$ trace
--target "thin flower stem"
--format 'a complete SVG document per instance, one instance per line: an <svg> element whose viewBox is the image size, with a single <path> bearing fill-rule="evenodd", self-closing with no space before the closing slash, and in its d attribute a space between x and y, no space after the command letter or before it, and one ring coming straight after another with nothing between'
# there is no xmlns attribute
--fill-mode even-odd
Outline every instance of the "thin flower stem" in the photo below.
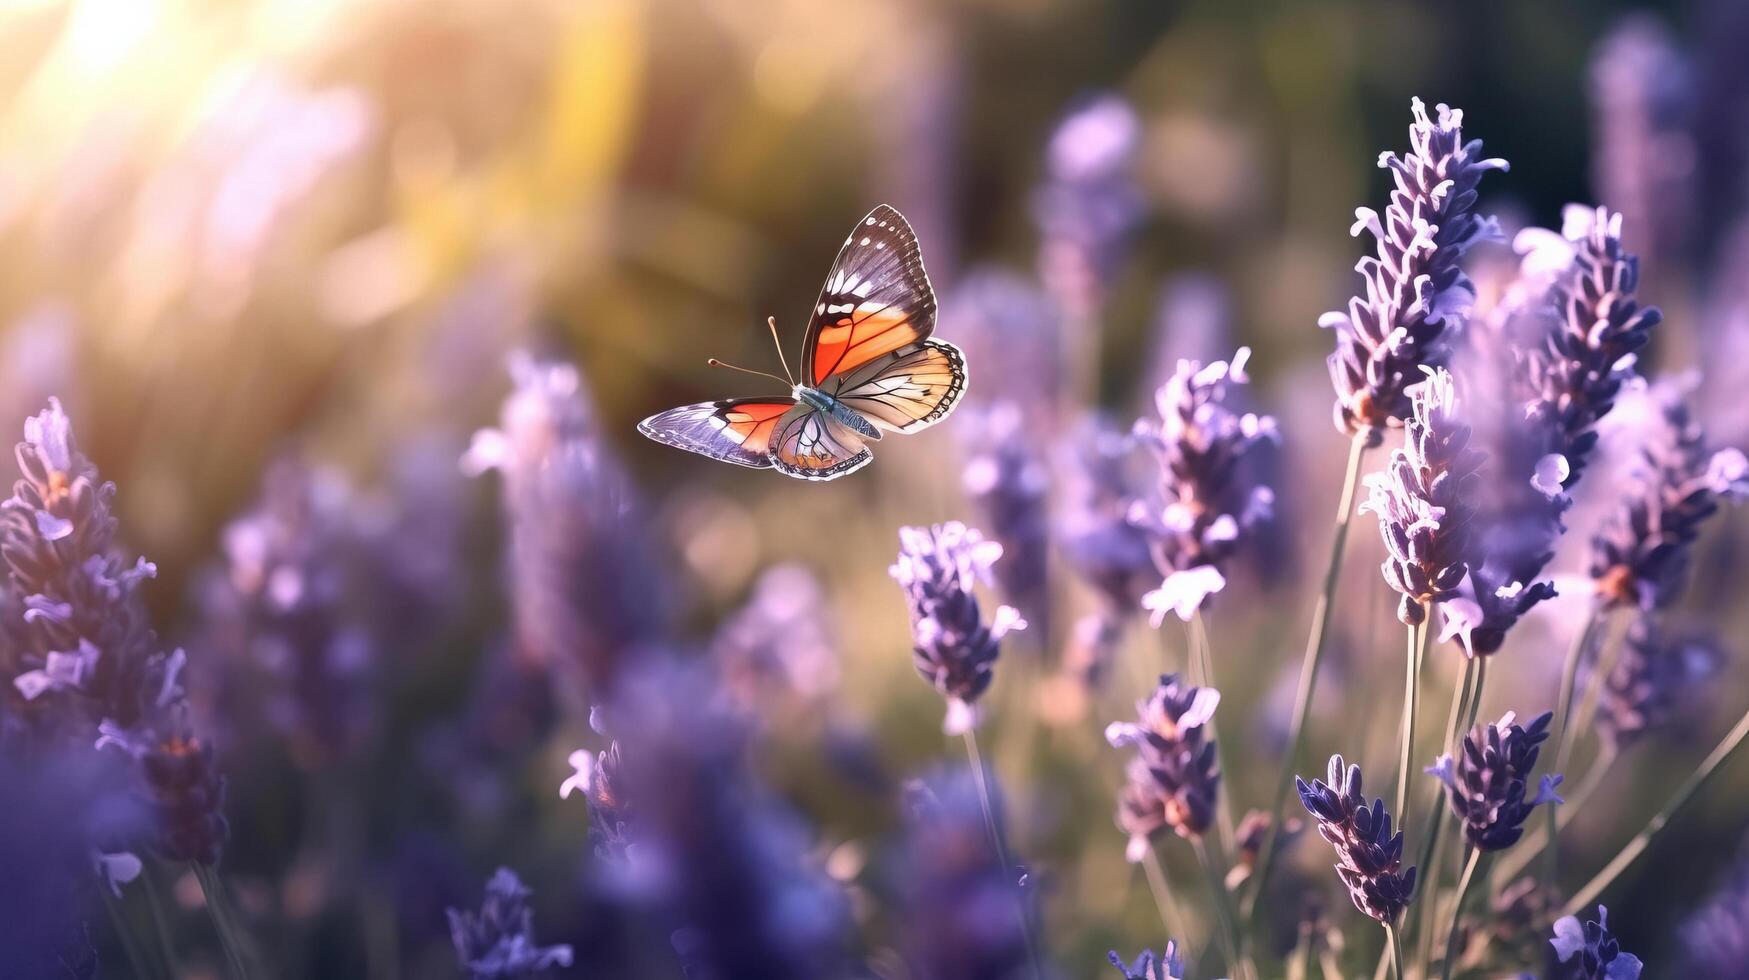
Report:
<svg viewBox="0 0 1749 980"><path fill-rule="evenodd" d="M1479 695L1477 684L1483 658L1466 658L1464 671L1459 683L1454 686L1454 696L1448 714L1443 745L1445 752L1455 756L1458 742L1464 730L1460 727L1473 696ZM1422 869L1423 889L1436 889L1440 876L1432 863L1443 828L1448 820L1447 811L1440 806L1441 787L1436 781L1432 788L1428 824L1424 832L1422 848L1416 867ZM1432 902L1421 902L1416 929L1420 961L1426 962L1431 953L1435 916Z"/></svg>
<svg viewBox="0 0 1749 980"><path fill-rule="evenodd" d="M1231 904L1231 896L1225 885L1223 872L1203 839L1197 837L1192 842L1208 881L1211 897L1220 925L1219 932L1228 967L1236 980L1247 980L1255 975L1255 971L1241 955L1241 943L1236 916Z"/></svg>
<svg viewBox="0 0 1749 980"><path fill-rule="evenodd" d="M1559 771L1569 750L1567 735L1578 670L1601 622L1601 610L1594 606L1570 645L1565 658L1559 691L1553 728L1552 743L1546 752L1558 761L1555 771Z"/></svg>
<svg viewBox="0 0 1749 980"><path fill-rule="evenodd" d="M987 830L990 836L1006 886L1014 892L1022 933L1034 978L1042 978L1042 968L1031 928L1031 923L1024 899L1013 876L1014 872L995 813L974 726L964 731L964 740L979 795Z"/></svg>
<svg viewBox="0 0 1749 980"><path fill-rule="evenodd" d="M99 885L112 928L120 942L135 976L145 978L154 977L162 975L158 969L148 969L148 962L128 921L120 898L111 891L106 882Z"/></svg>
<svg viewBox="0 0 1749 980"><path fill-rule="evenodd" d="M1563 915L1573 915L1593 903L1613 881L1647 850L1655 837L1725 764L1749 736L1749 712L1745 714L1734 727L1678 789L1667 803L1607 866L1573 896L1563 911Z"/></svg>
<svg viewBox="0 0 1749 980"><path fill-rule="evenodd" d="M1591 765L1583 781L1572 792L1564 793L1565 803L1558 807L1552 807L1556 831L1563 830L1583 810L1585 803L1604 782L1617 755L1617 749L1607 747ZM1546 847L1550 839L1547 825L1537 828L1512 849L1510 856L1499 862L1493 873L1495 881L1501 885L1509 883Z"/></svg>
<svg viewBox="0 0 1749 980"><path fill-rule="evenodd" d="M206 902L207 909L236 980L247 980L249 973L243 951L241 934L231 917L228 899L214 867L191 861L191 865L201 886Z"/></svg>
<svg viewBox="0 0 1749 980"><path fill-rule="evenodd" d="M1564 667L1557 718L1559 725L1549 754L1556 762L1551 772L1565 773L1575 745L1584 731L1584 716L1589 713L1582 707L1577 717L1571 712L1577 672L1595 644L1599 632L1605 628L1607 617L1600 607L1594 605L1583 627L1570 649ZM1559 872L1558 819L1555 807L1548 807L1544 818L1549 844L1544 850L1544 882L1552 886L1556 884ZM1588 683L1584 701L1590 705L1603 682L1605 671L1600 661Z"/></svg>
<svg viewBox="0 0 1749 980"><path fill-rule="evenodd" d="M1556 772L1565 772L1571 763L1575 747L1586 732L1590 730L1609 675L1614 669L1625 637L1625 620L1621 617L1608 617L1605 622L1605 640L1597 655L1595 668L1587 683L1585 694L1573 719L1574 738L1565 739L1556 758ZM1613 628L1619 623L1623 628Z"/></svg>
<svg viewBox="0 0 1749 980"><path fill-rule="evenodd" d="M164 960L169 976L180 977L182 973L161 897L151 868L144 868L140 877L146 893L148 907L158 938Z"/></svg>
<svg viewBox="0 0 1749 980"><path fill-rule="evenodd" d="M1200 678L1192 683L1219 689L1214 675L1206 622L1199 609L1193 615L1187 626L1190 642L1189 659L1196 667ZM1235 850L1235 832L1228 792L1216 793L1216 823L1224 855L1232 855ZM1207 723L1210 741L1217 745L1217 751L1223 759L1229 757L1231 746L1222 744L1215 719L1211 717Z"/></svg>
<svg viewBox="0 0 1749 980"><path fill-rule="evenodd" d="M1448 932L1440 980L1450 980L1458 950L1459 930L1465 900L1483 854L1480 849L1473 847L1466 847L1466 861L1464 870L1460 879L1454 901L1451 924Z"/></svg>
<svg viewBox="0 0 1749 980"><path fill-rule="evenodd" d="M1432 612L1430 604L1423 607L1423 618L1419 625L1405 628L1407 634L1404 695L1402 713L1402 725L1399 737L1399 763L1397 777L1395 808L1399 828L1406 828L1409 823L1409 782L1413 756L1413 746L1419 703L1419 677L1423 646Z"/></svg>
<svg viewBox="0 0 1749 980"><path fill-rule="evenodd" d="M1387 937L1387 943L1392 971L1392 975L1398 980L1407 980L1404 968L1401 938L1393 926L1388 923L1384 926Z"/></svg>
<svg viewBox="0 0 1749 980"><path fill-rule="evenodd" d="M1151 843L1147 849L1143 862L1145 873L1166 937L1179 936L1181 941L1188 941L1189 923L1176 902L1157 854Z"/></svg>
<svg viewBox="0 0 1749 980"><path fill-rule="evenodd" d="M1284 807L1291 789L1315 693L1318 674L1325 651L1331 612L1338 587L1368 435L1360 432L1352 440L1335 522L1333 539L1321 593L1317 600L1301 666L1295 704L1286 745L1270 811L1270 821L1258 859L1258 866L1246 898L1246 918L1254 922L1260 904L1258 898L1264 890L1274 864L1274 856Z"/></svg>

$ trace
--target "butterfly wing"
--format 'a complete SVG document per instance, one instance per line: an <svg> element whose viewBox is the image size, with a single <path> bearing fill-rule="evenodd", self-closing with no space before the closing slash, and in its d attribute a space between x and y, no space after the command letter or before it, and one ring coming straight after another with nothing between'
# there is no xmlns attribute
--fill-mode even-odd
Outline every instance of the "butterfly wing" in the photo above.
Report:
<svg viewBox="0 0 1749 980"><path fill-rule="evenodd" d="M722 461L754 468L769 468L774 465L770 452L774 436L785 414L797 407L794 398L778 397L732 399L677 407L650 417L639 423L638 430L653 440Z"/></svg>
<svg viewBox="0 0 1749 980"><path fill-rule="evenodd" d="M801 368L803 383L830 391L827 379L853 371L885 355L927 340L934 328L937 302L923 265L917 240L907 220L890 206L880 204L855 227L834 262L812 313L804 343Z"/></svg>
<svg viewBox="0 0 1749 980"><path fill-rule="evenodd" d="M861 468L872 460L872 454L855 431L827 415L806 405L797 404L777 421L770 445L770 464L787 476L814 481L832 480Z"/></svg>
<svg viewBox="0 0 1749 980"><path fill-rule="evenodd" d="M832 380L838 387L833 397L880 427L903 434L919 431L947 417L966 390L967 373L963 353L954 345L938 340L932 340L885 355Z"/></svg>

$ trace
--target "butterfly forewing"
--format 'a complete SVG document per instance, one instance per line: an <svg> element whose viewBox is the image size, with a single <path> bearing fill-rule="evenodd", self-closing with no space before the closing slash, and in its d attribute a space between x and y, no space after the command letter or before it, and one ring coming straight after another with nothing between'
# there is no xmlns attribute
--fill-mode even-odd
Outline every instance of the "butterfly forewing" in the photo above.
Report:
<svg viewBox="0 0 1749 980"><path fill-rule="evenodd" d="M773 437L784 414L797 406L793 397L774 397L731 399L678 407L647 418L638 425L639 431L651 439L727 462L755 468L768 468L774 465L770 453Z"/></svg>
<svg viewBox="0 0 1749 980"><path fill-rule="evenodd" d="M922 262L919 245L908 222L893 208L881 204L853 229L833 264L813 311L804 343L802 363L803 383L832 392L827 380L848 373L879 358L928 338L934 328L937 303Z"/></svg>

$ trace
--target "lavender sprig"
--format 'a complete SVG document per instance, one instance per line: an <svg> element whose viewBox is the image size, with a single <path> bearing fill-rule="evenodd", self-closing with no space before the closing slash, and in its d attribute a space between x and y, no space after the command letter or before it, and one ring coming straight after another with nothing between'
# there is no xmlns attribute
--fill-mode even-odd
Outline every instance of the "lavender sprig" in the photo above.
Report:
<svg viewBox="0 0 1749 980"><path fill-rule="evenodd" d="M1749 862L1740 858L1729 871L1725 880L1680 927L1680 947L1683 951L1683 976L1728 978L1742 976L1749 959Z"/></svg>
<svg viewBox="0 0 1749 980"><path fill-rule="evenodd" d="M1597 919L1581 923L1577 916L1569 915L1558 920L1553 927L1554 936L1550 941L1561 969L1554 974L1555 980L1638 980L1643 967L1639 958L1620 949L1620 945L1607 927L1607 910L1600 904Z"/></svg>
<svg viewBox="0 0 1749 980"><path fill-rule="evenodd" d="M1553 712L1544 712L1527 726L1516 725L1514 712L1507 712L1496 724L1478 725L1462 739L1459 756L1443 755L1425 771L1444 782L1450 808L1462 826L1468 844L1482 851L1497 851L1513 845L1522 835L1524 823L1537 805L1563 802L1554 790L1562 781L1561 775L1543 775L1536 796L1527 798L1527 786L1543 742L1548 738Z"/></svg>
<svg viewBox="0 0 1749 980"><path fill-rule="evenodd" d="M1419 382L1422 368L1443 366L1447 358L1446 327L1461 326L1473 303L1475 289L1459 264L1465 253L1477 244L1499 236L1494 220L1473 215L1479 181L1488 170L1507 170L1506 160L1480 157L1481 141L1463 141L1461 112L1439 104L1436 118L1429 118L1423 103L1415 98L1408 154L1382 153L1378 165L1391 171L1395 186L1384 214L1360 207L1351 234L1369 231L1376 241L1376 254L1362 258L1355 267L1365 281L1365 291L1350 301L1346 312L1329 312L1318 323L1335 330L1335 350L1327 361L1336 392L1335 417L1338 429L1352 435L1366 432L1374 445L1383 426L1403 424L1410 412L1408 389Z"/></svg>
<svg viewBox="0 0 1749 980"><path fill-rule="evenodd" d="M1142 598L1157 628L1169 611L1188 622L1210 597L1226 585L1222 568L1243 542L1252 527L1269 516L1275 495L1267 486L1245 484L1240 465L1261 443L1276 438L1275 421L1267 416L1234 412L1227 402L1235 386L1249 381L1244 369L1250 350L1241 347L1230 362L1180 361L1175 375L1155 394L1160 421L1142 420L1135 427L1136 438L1153 452L1159 465L1159 507L1139 503L1132 507L1129 519L1147 533L1156 567L1164 579L1159 587Z"/></svg>
<svg viewBox="0 0 1749 980"><path fill-rule="evenodd" d="M904 592L911 621L915 667L949 702L943 731L960 735L975 726L977 719L974 703L990 685L1001 639L1008 633L1027 625L1014 608L1000 605L988 625L984 624L974 586L978 580L989 581L992 566L1002 555L1002 545L985 540L980 532L956 521L929 527L900 528L901 553L888 571Z"/></svg>
<svg viewBox="0 0 1749 980"><path fill-rule="evenodd" d="M1670 635L1656 615L1641 613L1630 626L1612 671L1602 680L1597 719L1602 736L1614 749L1622 749L1671 724L1699 685L1716 672L1723 657L1714 639L1695 635Z"/></svg>
<svg viewBox="0 0 1749 980"><path fill-rule="evenodd" d="M913 780L904 787L903 818L901 931L908 957L922 978L1021 977L1029 957L1025 921L1013 911L1016 891L986 830L979 791L972 777L956 770L930 780Z"/></svg>
<svg viewBox="0 0 1749 980"><path fill-rule="evenodd" d="M1157 957L1151 950L1144 950L1133 963L1127 963L1115 950L1108 953L1109 962L1121 972L1125 980L1184 980L1185 970L1183 960L1179 953L1176 942L1169 940L1162 952Z"/></svg>
<svg viewBox="0 0 1749 980"><path fill-rule="evenodd" d="M512 980L537 976L555 967L570 967L573 959L572 947L565 945L539 946L533 938L532 910L527 905L532 893L510 869L500 867L487 883L480 911L448 909L453 945L462 968L475 980Z"/></svg>
<svg viewBox="0 0 1749 980"><path fill-rule="evenodd" d="M1138 720L1134 723L1114 722L1106 728L1106 739L1113 747L1132 747L1136 751L1126 768L1127 782L1120 792L1116 819L1118 826L1130 836L1125 856L1132 864L1145 858L1152 839L1169 827L1179 836L1196 841L1207 831L1213 818L1220 781L1215 745L1204 730L1219 703L1221 694L1212 688L1198 688L1182 682L1177 675L1164 675L1148 698L1137 703Z"/></svg>
<svg viewBox="0 0 1749 980"><path fill-rule="evenodd" d="M1051 138L1046 155L1046 182L1036 191L1032 213L1040 231L1039 275L1060 305L1073 317L1084 318L1097 312L1124 245L1141 216L1141 200L1128 175L1140 136L1140 122L1133 108L1119 96L1105 94L1090 100L1066 116Z"/></svg>
<svg viewBox="0 0 1749 980"><path fill-rule="evenodd" d="M1375 513L1388 554L1381 567L1385 580L1400 596L1397 618L1406 625L1419 626L1431 604L1453 599L1477 557L1472 539L1474 510L1472 499L1479 480L1478 469L1484 455L1470 446L1471 428L1458 417L1455 383L1444 368L1431 371L1423 382L1409 389L1411 405L1404 446L1393 453L1386 470L1365 479L1371 496L1359 509Z"/></svg>
<svg viewBox="0 0 1749 980"><path fill-rule="evenodd" d="M1047 498L1050 488L1050 475L1019 403L1003 400L965 416L959 429L968 450L961 486L983 514L983 524L1003 547L1003 560L992 569L1003 594L1036 629L1047 632L1049 536Z"/></svg>
<svg viewBox="0 0 1749 980"><path fill-rule="evenodd" d="M1392 830L1392 821L1382 799L1375 799L1369 808L1362 792L1363 784L1360 767L1346 765L1341 755L1332 756L1328 769L1328 781L1314 780L1311 784L1296 776L1296 786L1303 804L1316 820L1319 834L1338 852L1337 872L1358 910L1386 926L1393 924L1413 898L1416 880L1416 868L1402 870L1403 834Z"/></svg>

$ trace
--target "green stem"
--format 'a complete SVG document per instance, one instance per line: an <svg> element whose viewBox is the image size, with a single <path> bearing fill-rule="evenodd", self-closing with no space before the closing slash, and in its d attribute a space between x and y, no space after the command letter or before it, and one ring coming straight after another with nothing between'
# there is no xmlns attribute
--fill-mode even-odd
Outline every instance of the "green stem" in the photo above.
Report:
<svg viewBox="0 0 1749 980"><path fill-rule="evenodd" d="M1399 743L1399 764L1397 774L1395 809L1398 829L1406 829L1409 823L1409 784L1419 701L1419 675L1421 664L1421 655L1432 612L1432 604L1424 604L1422 610L1422 622L1418 625L1405 628L1407 635L1404 695Z"/></svg>
<svg viewBox="0 0 1749 980"><path fill-rule="evenodd" d="M1577 672L1588 656L1607 620L1604 610L1594 604L1583 627L1571 646L1564 666L1557 717L1558 727L1554 744L1546 753L1556 761L1550 772L1566 772L1574 747L1584 732L1584 717L1590 713L1583 705L1577 716L1572 714ZM1551 886L1557 885L1559 872L1558 821L1555 807L1550 807L1544 817L1544 829L1550 843L1543 852L1545 860L1544 881ZM1593 705L1604 680L1604 668L1600 661L1587 684L1587 690L1583 699L1584 705Z"/></svg>
<svg viewBox="0 0 1749 980"><path fill-rule="evenodd" d="M1198 609L1187 625L1190 642L1189 659L1196 666L1201 678L1194 682L1199 685L1219 689L1213 672L1212 659L1205 620ZM1216 793L1216 823L1224 855L1235 853L1235 832L1228 792ZM1207 723L1209 738L1217 747L1218 758L1229 758L1230 745L1222 745L1215 719L1211 717Z"/></svg>
<svg viewBox="0 0 1749 980"><path fill-rule="evenodd" d="M1189 943L1189 924L1181 909L1177 905L1156 852L1150 842L1142 862L1151 892L1160 917L1165 939L1177 938L1181 942ZM1178 927L1175 933L1174 924Z"/></svg>
<svg viewBox="0 0 1749 980"><path fill-rule="evenodd" d="M190 862L201 886L206 902L207 909L236 980L247 980L249 973L243 951L241 933L231 917L228 899L214 867L196 862Z"/></svg>
<svg viewBox="0 0 1749 980"><path fill-rule="evenodd" d="M1483 853L1480 849L1466 846L1467 858L1465 867L1458 886L1454 903L1451 924L1448 932L1440 980L1450 980L1456 959L1463 906Z"/></svg>
<svg viewBox="0 0 1749 980"><path fill-rule="evenodd" d="M1253 977L1256 972L1241 955L1241 943L1236 916L1231 904L1231 896L1225 886L1223 870L1216 862L1203 838L1195 838L1192 842L1207 877L1212 901L1219 919L1221 940L1228 967L1236 980Z"/></svg>
<svg viewBox="0 0 1749 980"><path fill-rule="evenodd" d="M147 904L159 941L169 976L180 977L182 973L171 932L152 868L148 867L142 869L141 875L147 899Z"/></svg>
<svg viewBox="0 0 1749 980"><path fill-rule="evenodd" d="M1570 751L1568 736L1569 723L1578 670L1594 638L1596 630L1602 621L1601 610L1594 605L1584 623L1569 646L1564 662L1553 727L1552 744L1545 750L1548 755L1557 760L1557 772Z"/></svg>
<svg viewBox="0 0 1749 980"><path fill-rule="evenodd" d="M100 882L98 888L102 893L104 904L112 926L136 977L146 978L159 976L160 972L147 966L148 961L128 921L121 899L112 892L106 882Z"/></svg>
<svg viewBox="0 0 1749 980"><path fill-rule="evenodd" d="M1352 439L1336 517L1332 544L1320 594L1315 606L1302 661L1295 704L1285 749L1270 811L1270 821L1246 899L1246 918L1254 921L1259 905L1258 898L1264 890L1272 870L1283 810L1291 790L1315 693L1317 679L1326 646L1332 609L1338 586L1368 434L1360 432Z"/></svg>
<svg viewBox="0 0 1749 980"><path fill-rule="evenodd" d="M978 791L987 829L999 862L1005 886L1014 892L1022 933L1033 975L1036 980L1044 975L1031 928L1031 923L1024 897L1019 890L1017 881L1012 877L1014 872L995 813L984 767L974 727L967 727L964 733L964 741Z"/></svg>
<svg viewBox="0 0 1749 980"><path fill-rule="evenodd" d="M1667 803L1609 864L1575 894L1563 911L1563 915L1573 915L1591 904L1624 871L1647 850L1655 837L1723 766L1749 736L1749 712L1745 714L1734 727L1678 789Z"/></svg>
<svg viewBox="0 0 1749 980"><path fill-rule="evenodd" d="M1478 680L1485 670L1485 659L1470 656L1466 661L1461 681L1454 686L1454 696L1448 714L1443 745L1446 753L1455 757L1459 740L1463 732L1462 725L1468 705L1479 698L1480 690ZM1423 892L1435 890L1441 876L1432 863L1448 814L1441 804L1444 787L1434 780L1427 825L1419 858L1415 866L1421 869ZM1422 902L1418 910L1416 931L1421 961L1426 962L1431 953L1435 915L1433 902Z"/></svg>
<svg viewBox="0 0 1749 980"><path fill-rule="evenodd" d="M1385 926L1390 961L1392 969L1392 975L1399 980L1407 980L1404 968L1401 939L1398 933L1388 922Z"/></svg>

